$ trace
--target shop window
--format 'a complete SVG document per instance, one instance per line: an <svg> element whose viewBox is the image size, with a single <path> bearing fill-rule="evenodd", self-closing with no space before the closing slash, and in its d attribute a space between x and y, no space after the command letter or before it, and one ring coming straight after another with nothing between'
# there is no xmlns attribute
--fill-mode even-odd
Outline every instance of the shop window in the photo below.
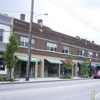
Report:
<svg viewBox="0 0 100 100"><path fill-rule="evenodd" d="M85 54L84 50L79 49L81 50L78 51L78 55L83 56L84 56L84 52Z"/></svg>
<svg viewBox="0 0 100 100"><path fill-rule="evenodd" d="M52 43L48 42L47 43L47 50L50 51L57 51L57 44Z"/></svg>
<svg viewBox="0 0 100 100"><path fill-rule="evenodd" d="M27 47L28 47L29 39L26 37L21 36L20 39L20 46ZM33 38L32 40L31 38L31 47L34 48L34 43L35 43Z"/></svg>
<svg viewBox="0 0 100 100"><path fill-rule="evenodd" d="M0 63L0 70L5 70L5 66L1 60Z"/></svg>
<svg viewBox="0 0 100 100"><path fill-rule="evenodd" d="M71 52L71 48L67 46L63 46L63 48L62 52L65 53L66 53L70 54Z"/></svg>
<svg viewBox="0 0 100 100"><path fill-rule="evenodd" d="M88 52L88 57L91 58L93 57L93 52Z"/></svg>

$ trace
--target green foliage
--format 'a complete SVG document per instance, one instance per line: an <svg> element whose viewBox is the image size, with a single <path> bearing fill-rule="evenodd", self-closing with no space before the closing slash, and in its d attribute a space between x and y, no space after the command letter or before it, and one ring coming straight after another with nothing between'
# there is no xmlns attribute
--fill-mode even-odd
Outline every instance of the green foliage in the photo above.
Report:
<svg viewBox="0 0 100 100"><path fill-rule="evenodd" d="M63 76L59 78L66 79L71 79L71 76Z"/></svg>
<svg viewBox="0 0 100 100"><path fill-rule="evenodd" d="M13 32L9 38L9 43L6 44L6 50L5 50L3 55L4 61L5 66L6 65L8 70L10 71L10 75L11 75L11 71L13 67L14 69L16 62L17 64L18 59L14 57L16 56L14 54L18 49L18 42L16 37L14 33Z"/></svg>
<svg viewBox="0 0 100 100"><path fill-rule="evenodd" d="M80 77L84 78L88 78L90 76L86 75L83 75Z"/></svg>
<svg viewBox="0 0 100 100"><path fill-rule="evenodd" d="M65 58L67 60L67 64L66 62L62 67L66 69L67 70L72 70L72 67L71 62L73 59L73 57L69 55L66 55Z"/></svg>
<svg viewBox="0 0 100 100"><path fill-rule="evenodd" d="M5 81L7 81L7 79L8 78L4 77L0 80Z"/></svg>
<svg viewBox="0 0 100 100"><path fill-rule="evenodd" d="M83 72L90 71L90 68L87 66L85 65L89 63L89 59L85 58L84 57L84 62L80 65L81 67L81 69Z"/></svg>
<svg viewBox="0 0 100 100"><path fill-rule="evenodd" d="M12 78L8 79L8 81L13 82L14 80L15 79Z"/></svg>

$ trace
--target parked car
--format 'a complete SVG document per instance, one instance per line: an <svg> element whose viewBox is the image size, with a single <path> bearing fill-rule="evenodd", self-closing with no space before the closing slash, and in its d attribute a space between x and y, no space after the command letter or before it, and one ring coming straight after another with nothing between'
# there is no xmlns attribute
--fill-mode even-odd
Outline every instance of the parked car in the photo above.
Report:
<svg viewBox="0 0 100 100"><path fill-rule="evenodd" d="M95 80L95 78L100 78L100 71L99 71L95 73L94 74L93 76Z"/></svg>

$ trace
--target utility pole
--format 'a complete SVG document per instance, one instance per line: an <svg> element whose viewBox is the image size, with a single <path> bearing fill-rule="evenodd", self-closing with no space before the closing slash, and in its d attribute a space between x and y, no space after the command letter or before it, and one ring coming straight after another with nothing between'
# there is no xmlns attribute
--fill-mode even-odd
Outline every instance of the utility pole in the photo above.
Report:
<svg viewBox="0 0 100 100"><path fill-rule="evenodd" d="M31 10L30 19L29 32L29 38L28 51L27 60L26 73L26 81L29 81L29 70L31 57L31 40L32 34L32 30L33 16L33 12L34 0L31 0Z"/></svg>

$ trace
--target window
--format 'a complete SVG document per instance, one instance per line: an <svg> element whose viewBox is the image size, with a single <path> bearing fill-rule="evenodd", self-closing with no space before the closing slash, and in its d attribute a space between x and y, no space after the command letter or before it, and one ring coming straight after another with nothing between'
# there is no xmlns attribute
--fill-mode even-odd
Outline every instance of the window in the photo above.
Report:
<svg viewBox="0 0 100 100"><path fill-rule="evenodd" d="M21 36L20 39L20 46L28 47L28 45L29 39L26 37ZM34 48L34 39L31 39L31 47Z"/></svg>
<svg viewBox="0 0 100 100"><path fill-rule="evenodd" d="M63 46L63 50L62 51L63 53L67 53L70 54L71 52L71 48L66 46Z"/></svg>
<svg viewBox="0 0 100 100"><path fill-rule="evenodd" d="M84 50L79 49L81 50L78 51L78 55L83 56L84 56Z"/></svg>
<svg viewBox="0 0 100 100"><path fill-rule="evenodd" d="M47 50L52 51L57 51L57 44L52 43L48 42L47 43Z"/></svg>
<svg viewBox="0 0 100 100"><path fill-rule="evenodd" d="M0 29L0 42L3 42L3 30Z"/></svg>
<svg viewBox="0 0 100 100"><path fill-rule="evenodd" d="M97 60L99 56L97 52L96 55Z"/></svg>
<svg viewBox="0 0 100 100"><path fill-rule="evenodd" d="M3 63L3 59L1 57L0 60L0 70L5 70L5 67Z"/></svg>
<svg viewBox="0 0 100 100"><path fill-rule="evenodd" d="M0 21L1 21L5 22L10 23L10 19L6 18L0 16Z"/></svg>
<svg viewBox="0 0 100 100"><path fill-rule="evenodd" d="M4 44L0 44L0 49L3 50L6 48Z"/></svg>
<svg viewBox="0 0 100 100"><path fill-rule="evenodd" d="M93 52L88 52L88 57L91 58L93 57Z"/></svg>

